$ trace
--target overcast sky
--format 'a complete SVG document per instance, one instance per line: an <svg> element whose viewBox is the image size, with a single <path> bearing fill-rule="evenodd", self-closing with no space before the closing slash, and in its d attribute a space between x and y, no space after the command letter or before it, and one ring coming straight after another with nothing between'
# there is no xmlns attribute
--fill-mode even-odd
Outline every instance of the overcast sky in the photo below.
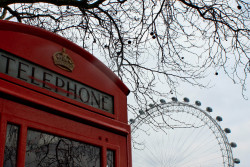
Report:
<svg viewBox="0 0 250 167"><path fill-rule="evenodd" d="M188 97L190 99L190 103L193 104L198 99L202 104L200 108L205 110L207 106L213 108L213 113L210 114L214 118L217 116L222 116L223 120L220 124L223 130L225 128L230 128L232 132L229 134L227 134L229 142L234 142L238 144L237 148L233 148L233 154L234 158L238 158L241 160L241 164L236 164L235 167L249 167L250 149L250 101L243 98L241 90L241 86L233 83L226 75L219 71L219 75L213 75L212 73L208 79L212 81L211 82L212 87L208 89L203 89L195 87L190 86L181 86L178 91L182 93L178 98L180 102L184 97ZM250 98L250 93L249 88L245 93L246 97ZM166 99L166 101L170 101L170 99ZM248 78L248 84L250 81Z"/></svg>
<svg viewBox="0 0 250 167"><path fill-rule="evenodd" d="M189 87L185 87L182 91L184 96L190 97L191 103L198 99L202 104L201 108L205 109L205 108L209 106L213 108L213 116L215 117L218 115L223 117L223 121L221 124L221 128L231 128L232 133L227 135L230 142L237 142L238 147L233 149L233 154L235 158L239 158L242 162L235 167L249 167L250 165L250 104L250 100L246 100L242 97L241 92L241 86L234 83L221 72L220 72L218 76L215 75L210 77L214 86L209 89L202 89ZM250 99L250 87L249 83L250 79L248 79L248 90L245 92L247 97Z"/></svg>

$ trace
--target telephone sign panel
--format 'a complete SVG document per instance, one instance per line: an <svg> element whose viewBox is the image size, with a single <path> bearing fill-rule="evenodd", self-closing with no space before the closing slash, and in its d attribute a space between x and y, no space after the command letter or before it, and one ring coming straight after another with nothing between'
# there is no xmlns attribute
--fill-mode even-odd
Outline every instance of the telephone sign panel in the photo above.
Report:
<svg viewBox="0 0 250 167"><path fill-rule="evenodd" d="M26 82L40 87L51 91L64 96L80 102L96 108L109 113L113 113L113 98L112 96L99 91L81 83L80 83L49 70L41 67L32 63L19 58L6 52L0 51L0 72L21 80Z"/></svg>
<svg viewBox="0 0 250 167"><path fill-rule="evenodd" d="M95 167L131 167L131 139L130 128L127 122L127 97L129 90L113 72L92 55L80 47L69 41L57 35L42 29L18 23L4 21L0 21L0 136L0 166L12 167L57 166L67 166L74 167L78 166Z"/></svg>

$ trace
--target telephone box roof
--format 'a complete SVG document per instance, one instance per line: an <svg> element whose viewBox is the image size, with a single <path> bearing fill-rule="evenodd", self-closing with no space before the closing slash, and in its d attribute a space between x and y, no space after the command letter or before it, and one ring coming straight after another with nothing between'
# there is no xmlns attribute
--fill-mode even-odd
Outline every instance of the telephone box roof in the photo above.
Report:
<svg viewBox="0 0 250 167"><path fill-rule="evenodd" d="M0 20L0 30L8 31L12 31L36 36L56 43L64 47L70 48L72 51L78 54L88 61L94 66L100 70L117 85L125 95L128 95L130 91L122 81L107 67L99 60L87 51L82 48L81 47L62 37L58 35L43 29L36 27L9 21Z"/></svg>

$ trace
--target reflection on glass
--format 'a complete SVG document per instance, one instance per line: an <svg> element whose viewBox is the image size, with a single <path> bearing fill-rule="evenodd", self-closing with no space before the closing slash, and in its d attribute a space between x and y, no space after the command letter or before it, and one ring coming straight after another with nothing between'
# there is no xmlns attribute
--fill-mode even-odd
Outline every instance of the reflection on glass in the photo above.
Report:
<svg viewBox="0 0 250 167"><path fill-rule="evenodd" d="M15 167L16 165L17 153L18 139L19 127L15 125L8 124L7 127L6 140L5 144L4 159L4 167Z"/></svg>
<svg viewBox="0 0 250 167"><path fill-rule="evenodd" d="M82 143L65 138L32 130L28 130L27 139L26 151L25 166L28 167L100 167L101 148L94 146L84 143Z"/></svg>
<svg viewBox="0 0 250 167"><path fill-rule="evenodd" d="M107 150L107 167L114 167L115 165L114 166L115 159L114 161L115 153L115 152L111 150Z"/></svg>

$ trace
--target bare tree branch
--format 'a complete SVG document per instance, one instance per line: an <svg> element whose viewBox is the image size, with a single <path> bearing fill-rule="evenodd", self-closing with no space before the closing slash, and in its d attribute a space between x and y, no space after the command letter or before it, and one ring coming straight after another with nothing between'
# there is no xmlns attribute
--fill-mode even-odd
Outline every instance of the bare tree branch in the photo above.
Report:
<svg viewBox="0 0 250 167"><path fill-rule="evenodd" d="M250 33L249 28L250 22L249 3L241 0L176 0L171 1L167 0L73 0L55 0L51 1L27 0L22 1L14 0L1 0L0 5L0 18L16 21L40 27L63 36L76 43L95 55L117 74L130 89L133 99L137 104L129 104L130 111L135 114L136 110L161 96L166 97L179 92L178 88L184 83L194 86L205 87L210 83L203 81L207 76L213 74L218 75L218 71L223 71L232 81L241 85L243 97L248 85L247 81L249 74L250 57L249 50Z"/></svg>

